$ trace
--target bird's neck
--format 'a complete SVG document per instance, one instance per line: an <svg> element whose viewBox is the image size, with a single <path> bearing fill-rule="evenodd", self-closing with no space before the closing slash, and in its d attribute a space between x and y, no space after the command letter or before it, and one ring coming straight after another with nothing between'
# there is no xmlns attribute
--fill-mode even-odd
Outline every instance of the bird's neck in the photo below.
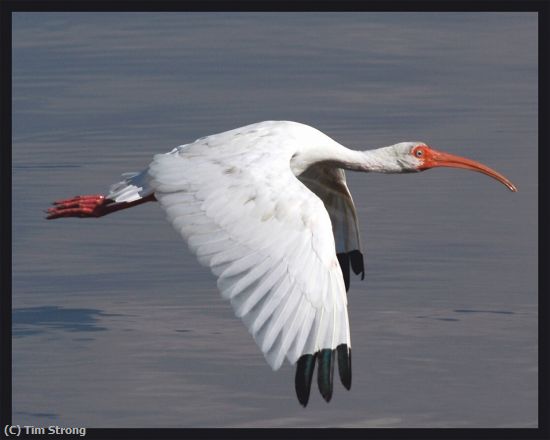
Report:
<svg viewBox="0 0 550 440"><path fill-rule="evenodd" d="M334 155L329 161L335 163L335 166L349 170L367 172L396 173L404 172L403 164L401 164L396 156L392 147L385 147L364 151L352 150L341 146L338 151L334 151Z"/></svg>
<svg viewBox="0 0 550 440"><path fill-rule="evenodd" d="M335 167L349 170L367 172L396 173L404 172L407 167L406 164L401 163L392 146L363 151L349 149L325 136L322 144L310 148L306 145L301 145L292 157L291 162L291 168L295 175L300 175L311 166L322 163Z"/></svg>

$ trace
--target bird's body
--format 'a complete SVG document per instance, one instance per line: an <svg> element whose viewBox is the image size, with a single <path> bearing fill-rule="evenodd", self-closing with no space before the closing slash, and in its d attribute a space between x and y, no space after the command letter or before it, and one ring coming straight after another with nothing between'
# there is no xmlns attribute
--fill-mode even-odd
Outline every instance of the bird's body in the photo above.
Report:
<svg viewBox="0 0 550 440"><path fill-rule="evenodd" d="M351 346L346 291L349 285L350 269L357 274L364 274L358 223L353 201L346 183L344 170L391 172L419 171L435 166L452 166L471 169L489 174L515 191L515 187L501 175L480 164L433 150L419 142L408 142L369 151L354 151L346 148L316 129L300 123L282 121L267 121L205 137L156 156L146 170L123 175L124 180L112 186L107 196L81 196L58 202L50 209L48 218L99 216L148 201L158 200L173 227L180 233L201 264L208 266L216 277L221 296L230 301L237 317L241 318L273 369L278 369L285 358L292 364L297 363L296 391L301 404L307 404L314 367L317 362L319 390L327 401L331 399L334 363L338 363L340 379L347 389L351 387Z"/></svg>

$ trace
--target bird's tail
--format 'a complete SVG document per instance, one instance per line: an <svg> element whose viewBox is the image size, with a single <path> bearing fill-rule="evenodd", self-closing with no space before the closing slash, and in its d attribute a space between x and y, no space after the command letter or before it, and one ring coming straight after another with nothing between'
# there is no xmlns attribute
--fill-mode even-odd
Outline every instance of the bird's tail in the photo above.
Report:
<svg viewBox="0 0 550 440"><path fill-rule="evenodd" d="M122 174L123 180L110 186L109 192L106 197L116 202L132 202L144 198L153 194L153 190L151 187L147 169L137 172L131 172Z"/></svg>

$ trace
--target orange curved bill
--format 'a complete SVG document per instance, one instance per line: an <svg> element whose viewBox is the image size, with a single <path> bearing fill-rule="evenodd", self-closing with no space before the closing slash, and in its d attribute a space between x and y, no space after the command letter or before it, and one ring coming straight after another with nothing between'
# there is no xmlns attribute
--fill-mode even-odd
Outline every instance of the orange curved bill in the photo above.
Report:
<svg viewBox="0 0 550 440"><path fill-rule="evenodd" d="M478 162L465 158L447 153L441 152L431 149L427 155L421 168L422 170L434 167L447 167L467 169L485 174L497 180L509 188L512 192L517 192L516 186L504 176L496 171Z"/></svg>

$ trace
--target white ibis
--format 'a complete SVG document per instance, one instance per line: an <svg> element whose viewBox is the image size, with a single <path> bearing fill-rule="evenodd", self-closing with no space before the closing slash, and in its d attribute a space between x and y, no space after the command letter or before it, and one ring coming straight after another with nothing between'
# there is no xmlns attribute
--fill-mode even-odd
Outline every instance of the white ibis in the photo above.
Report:
<svg viewBox="0 0 550 440"><path fill-rule="evenodd" d="M199 139L192 143L180 146L167 153L155 155L149 167L140 172L123 174L123 180L111 186L108 195L84 195L54 202L47 212L48 220L63 217L98 217L156 199L166 212L168 220L183 237L201 264L208 266L216 277L221 296L230 301L237 317L241 318L273 369L277 371L285 358L292 364L297 363L295 385L298 401L307 406L315 364L319 391L328 403L332 396L334 363L337 358L340 379L345 388L351 388L351 348L346 295L350 280L350 270L365 277L356 212L343 170L390 173L416 172L435 167L462 168L483 173L499 181L515 192L517 188L502 175L486 166L471 160L438 151L421 142L405 142L368 151L351 151L316 129L300 123L284 121L265 121Z"/></svg>

